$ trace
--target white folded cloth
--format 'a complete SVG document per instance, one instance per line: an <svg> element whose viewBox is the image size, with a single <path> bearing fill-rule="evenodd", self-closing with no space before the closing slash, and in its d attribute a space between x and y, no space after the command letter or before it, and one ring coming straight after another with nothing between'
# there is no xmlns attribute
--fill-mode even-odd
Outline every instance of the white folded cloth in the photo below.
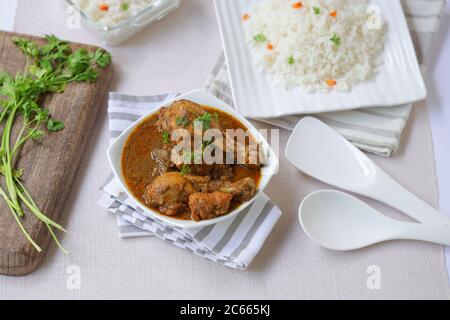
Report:
<svg viewBox="0 0 450 320"><path fill-rule="evenodd" d="M409 117L412 104L391 107L363 108L356 110L324 113L313 115L332 127L357 147L365 151L388 157L395 153L399 146L401 135ZM446 4L446 0L402 0L402 4L408 23L419 61L423 68L425 64L425 59L430 49L433 37L439 28L440 17L444 11ZM208 79L206 89L230 105L234 104L231 90L226 62L223 54L219 59L216 66ZM292 131L302 116L295 115L286 117L258 120Z"/></svg>
<svg viewBox="0 0 450 320"><path fill-rule="evenodd" d="M124 238L129 237L150 236L154 235L174 245L192 252L207 259L217 262L236 269L244 269L248 266L259 251L281 214L280 210L270 201L266 195L262 194L256 199L254 203L237 216L212 226L190 229L183 229L172 227L158 219L154 219L146 216L143 210L129 197L124 193L115 177L111 176L101 188L105 192L104 196L100 199L99 204L110 212L116 214L120 237ZM171 100L176 96L170 93L154 96L139 97L115 93L110 93L108 110L111 142L134 122L157 106L166 101Z"/></svg>

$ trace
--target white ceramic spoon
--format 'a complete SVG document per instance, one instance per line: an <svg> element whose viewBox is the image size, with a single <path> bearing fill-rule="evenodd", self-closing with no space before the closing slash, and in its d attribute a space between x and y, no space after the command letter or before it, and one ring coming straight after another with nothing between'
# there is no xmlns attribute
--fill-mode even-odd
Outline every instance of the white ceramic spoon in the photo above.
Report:
<svg viewBox="0 0 450 320"><path fill-rule="evenodd" d="M390 177L365 155L330 127L315 118L306 117L299 122L289 140L285 152L287 158L300 170L310 176L333 186L377 200L399 210L419 222L426 223L441 223L450 225L450 218L433 208L404 188Z"/></svg>
<svg viewBox="0 0 450 320"><path fill-rule="evenodd" d="M346 251L358 249L389 240L417 240L446 245L450 245L450 227L442 224L424 224L404 222L387 217L353 196L342 192L325 190L313 193L306 197L300 206L299 213L300 222L305 232L313 241L326 248L339 251Z"/></svg>

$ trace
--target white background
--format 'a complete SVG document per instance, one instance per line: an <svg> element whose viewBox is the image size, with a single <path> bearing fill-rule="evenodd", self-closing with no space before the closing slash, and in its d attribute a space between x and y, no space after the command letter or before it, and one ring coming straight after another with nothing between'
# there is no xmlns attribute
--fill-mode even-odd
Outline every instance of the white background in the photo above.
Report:
<svg viewBox="0 0 450 320"><path fill-rule="evenodd" d="M450 214L450 118L450 95L448 74L450 70L450 10L447 6L446 12L442 19L441 29L435 42L433 53L428 64L429 68L426 77L426 81L428 88L428 93L427 106L429 110L434 143L437 175L440 194L440 206L441 210ZM12 30L14 22L17 0L0 0L0 30ZM450 259L447 259L448 267L450 271ZM450 249L447 248L448 253L447 257L450 257Z"/></svg>

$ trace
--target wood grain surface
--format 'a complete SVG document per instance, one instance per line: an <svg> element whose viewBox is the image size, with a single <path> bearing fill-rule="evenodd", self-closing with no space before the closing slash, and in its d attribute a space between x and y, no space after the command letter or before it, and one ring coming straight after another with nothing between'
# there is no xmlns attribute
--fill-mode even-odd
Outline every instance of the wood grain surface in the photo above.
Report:
<svg viewBox="0 0 450 320"><path fill-rule="evenodd" d="M48 108L55 119L64 121L66 129L55 133L47 133L40 142L27 142L16 161L17 167L24 168L24 175L23 182L33 196L41 210L49 217L57 222L61 222L64 205L83 154L93 126L95 122L97 111L102 107L112 75L112 65L102 71L100 78L94 83L73 83L69 85L64 93L51 95L44 99L43 105ZM24 275L30 273L36 269L42 261L49 246L54 244L46 227L32 215L27 212L22 222L31 236L43 250L40 254L30 245L21 232L8 207L0 198L0 273L7 275ZM25 65L25 59L21 51L11 42L14 35L36 40L39 44L44 39L4 32L0 32L0 70L4 70L12 74L22 71ZM96 47L78 44L72 44L74 49L83 46L90 50L96 50ZM15 132L20 125L20 121L16 121ZM60 238L66 236L58 232Z"/></svg>

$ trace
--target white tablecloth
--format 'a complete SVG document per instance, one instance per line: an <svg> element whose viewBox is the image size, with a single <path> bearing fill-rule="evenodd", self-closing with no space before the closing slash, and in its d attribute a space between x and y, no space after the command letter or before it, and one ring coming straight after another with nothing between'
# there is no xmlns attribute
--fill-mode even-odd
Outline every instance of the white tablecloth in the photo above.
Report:
<svg viewBox="0 0 450 320"><path fill-rule="evenodd" d="M209 262L155 239L134 239L123 241L118 238L114 219L95 204L100 196L99 185L109 173L105 154L108 142L105 108L101 113L69 199L65 208L70 236L63 237L63 244L73 252L68 258L59 252L50 252L42 267L31 275L23 278L0 277L0 298L191 298L197 299L284 298L450 298L450 294L441 246L412 242L387 243L351 253L335 253L317 247L302 232L297 221L296 210L302 197L309 192L325 186L299 173L282 158L282 170L268 190L268 194L283 210L284 214L265 246L247 272L234 271ZM145 31L122 47L112 49L115 59L116 76L111 88L134 94L150 94L169 90L183 92L202 85L221 49L211 0L190 0L184 2L177 12ZM417 105L404 144L397 156L392 159L373 158L377 163L411 190L432 204L438 203L431 145L426 113L423 105ZM99 43L83 30L77 31L65 29L65 13L55 0L39 0L39 11L34 0L21 0L23 7L19 6L17 31L35 34L54 33L70 40ZM381 289L370 290L367 284L372 265L379 267ZM288 136L288 132L281 132L282 147ZM376 203L377 208L388 213L392 211ZM33 12L25 12L24 8L35 8ZM147 74L146 69L155 70L154 74ZM282 185L286 186L283 193L279 192Z"/></svg>

